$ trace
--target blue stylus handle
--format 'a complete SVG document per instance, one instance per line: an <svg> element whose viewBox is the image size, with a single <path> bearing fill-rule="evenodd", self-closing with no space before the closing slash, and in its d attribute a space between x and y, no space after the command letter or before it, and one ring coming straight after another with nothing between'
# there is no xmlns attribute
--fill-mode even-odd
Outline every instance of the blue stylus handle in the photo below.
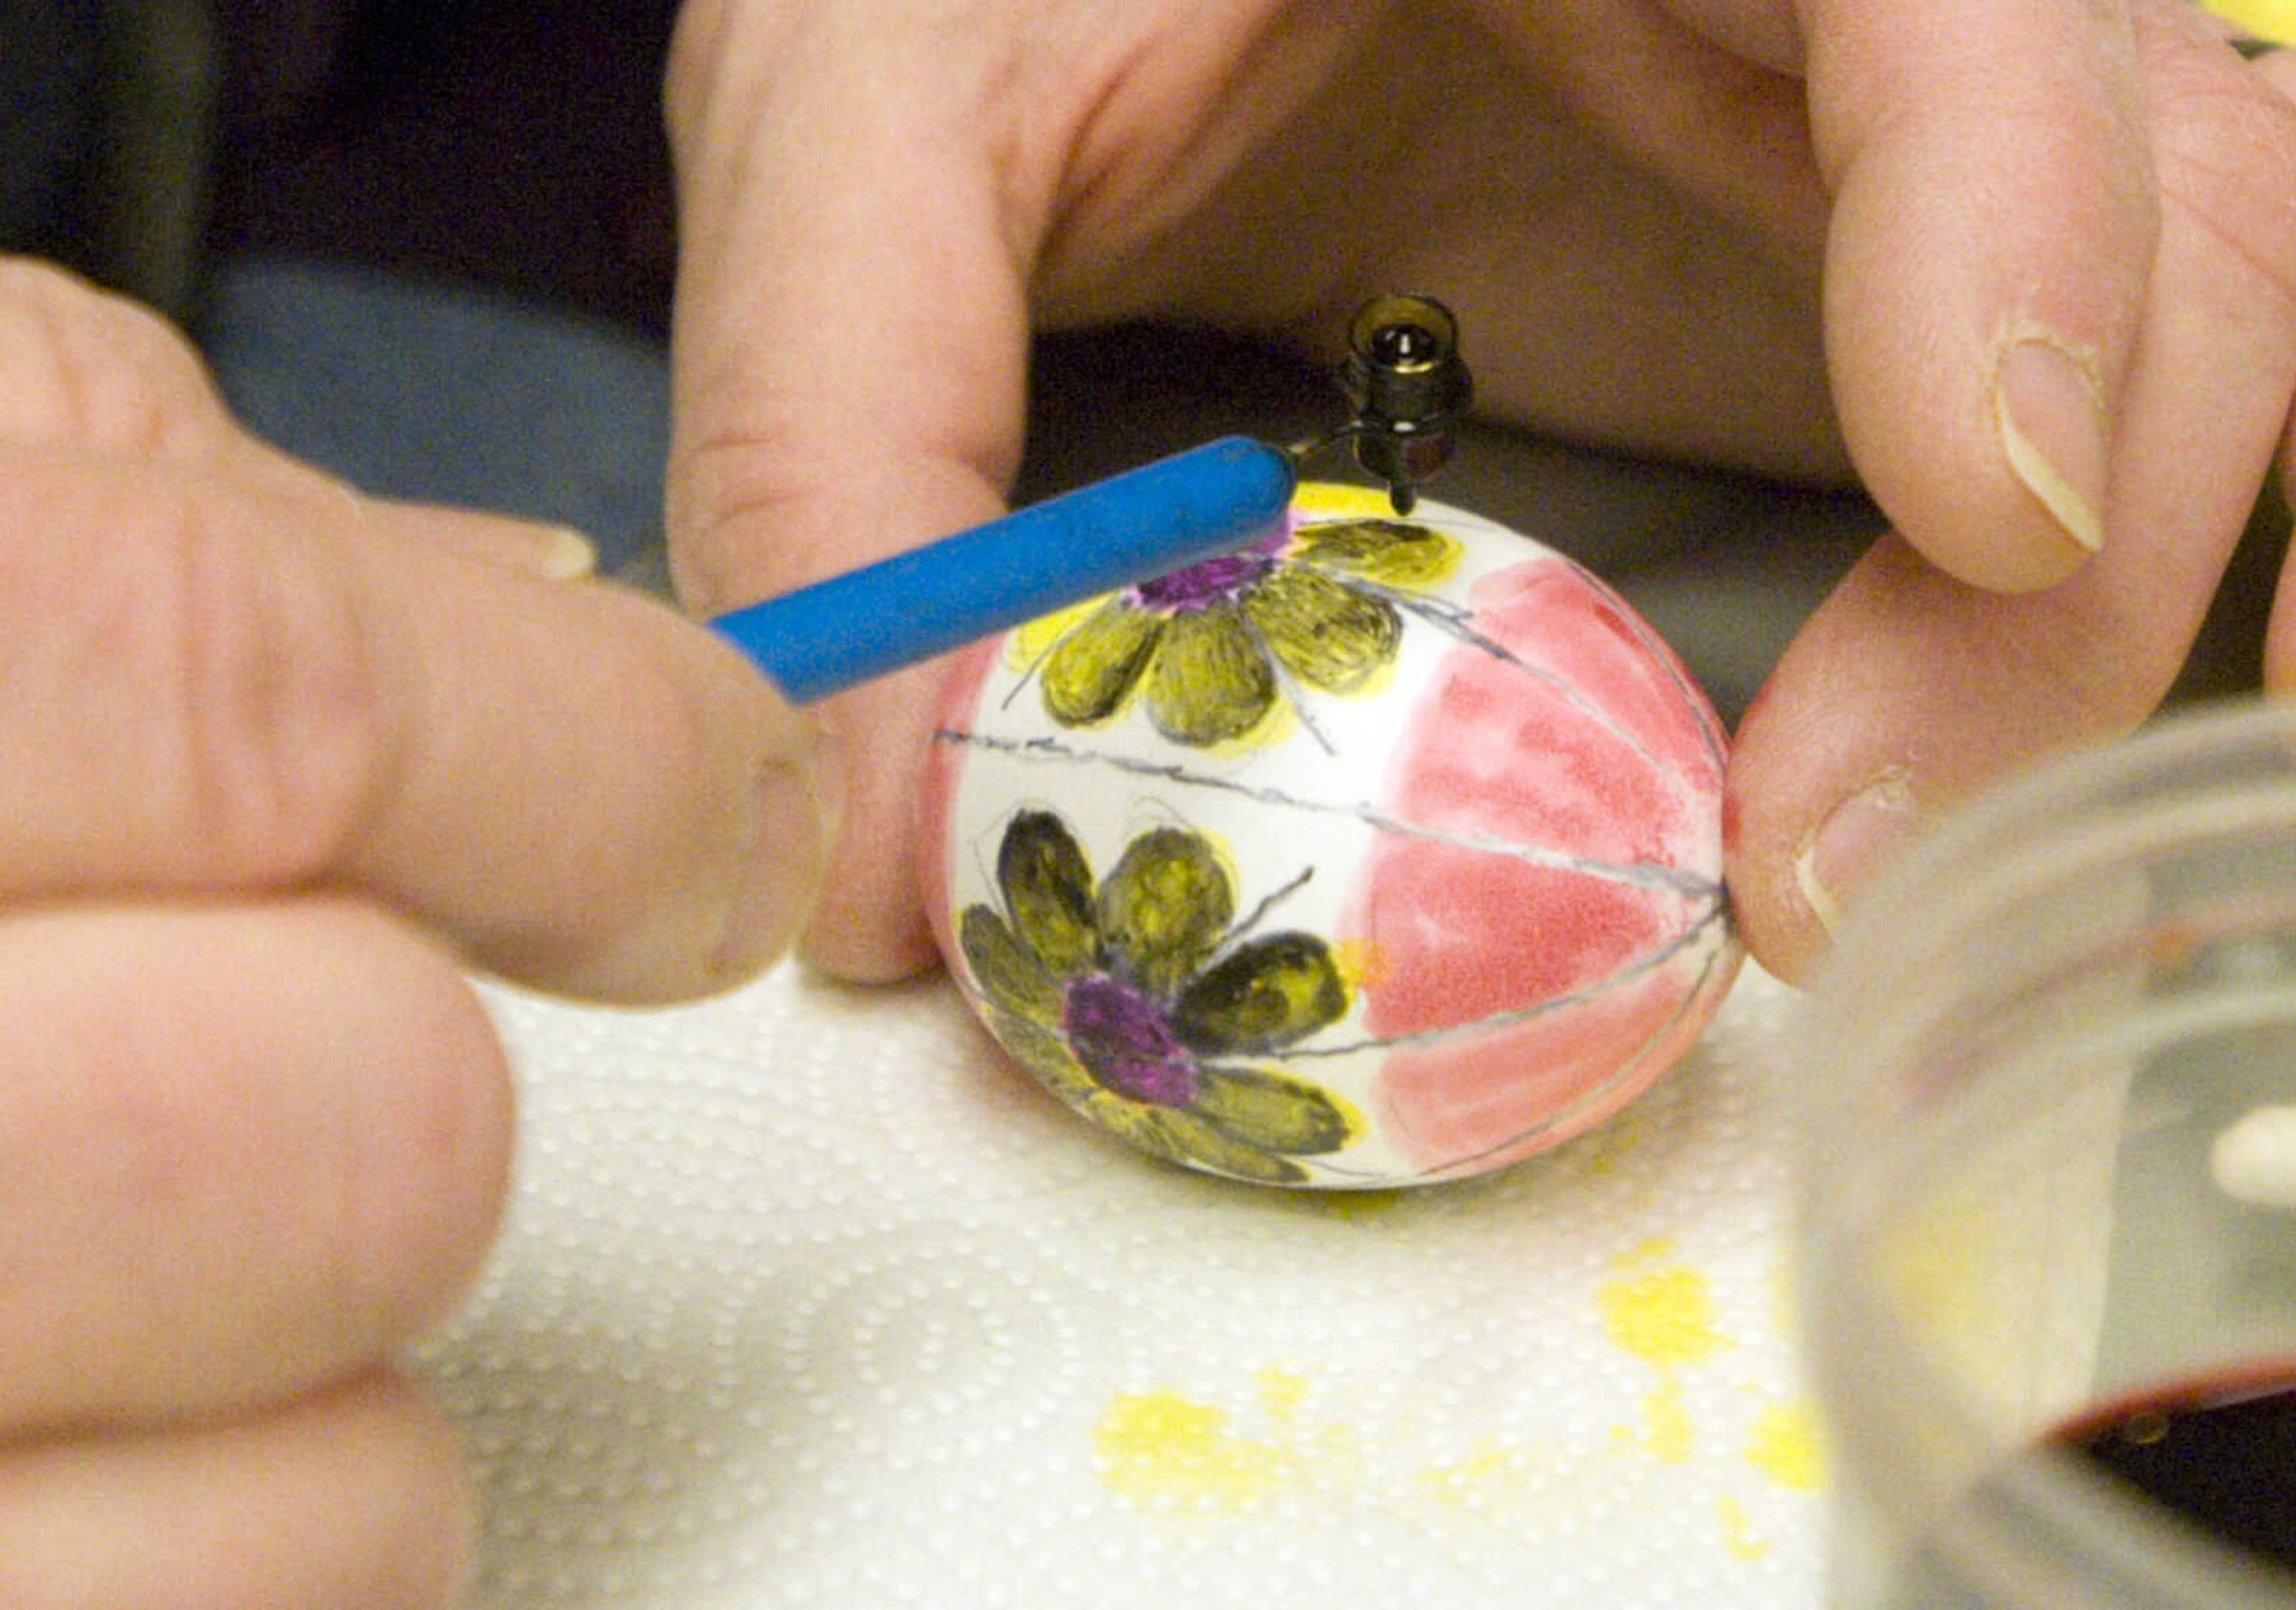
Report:
<svg viewBox="0 0 2296 1610"><path fill-rule="evenodd" d="M1230 436L1162 459L878 563L718 617L714 624L795 703L808 702L1116 588L1150 579L1244 547L1278 527L1296 485L1295 463L1283 450L1250 438Z"/></svg>

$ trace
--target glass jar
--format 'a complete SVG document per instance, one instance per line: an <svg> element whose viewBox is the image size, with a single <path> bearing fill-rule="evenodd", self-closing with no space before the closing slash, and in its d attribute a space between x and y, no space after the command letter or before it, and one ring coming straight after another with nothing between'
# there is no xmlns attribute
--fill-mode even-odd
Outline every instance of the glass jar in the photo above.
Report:
<svg viewBox="0 0 2296 1610"><path fill-rule="evenodd" d="M1952 818L1861 898L1806 1001L1795 1051L1802 1320L1841 1477L1829 1598L1838 1610L2289 1606L2296 1578L2126 1484L2068 1441L2066 1426L2189 1401L2296 1388L2296 1151L2274 1138L2279 1107L2296 1103L2296 708L2246 702L2163 722L2131 740L2046 765ZM2288 1463L2234 1473L2239 1482L2272 1483L2296 1536L2296 1428Z"/></svg>

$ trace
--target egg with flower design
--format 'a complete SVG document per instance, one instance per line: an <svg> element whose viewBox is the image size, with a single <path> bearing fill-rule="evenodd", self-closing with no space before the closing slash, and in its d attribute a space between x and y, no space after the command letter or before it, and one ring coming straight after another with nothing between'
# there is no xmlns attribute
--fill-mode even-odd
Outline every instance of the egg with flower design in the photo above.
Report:
<svg viewBox="0 0 2296 1610"><path fill-rule="evenodd" d="M1618 596L1566 556L1478 516L1424 503L1406 520L1365 490L1314 484L1299 489L1286 527L1250 549L1095 601L976 646L960 658L932 742L921 802L928 911L959 989L1013 1060L1084 1117L1159 1158L1244 1180L1288 1186L1390 1188L1478 1173L1561 1143L1620 1109L1680 1058L1719 1004L1740 962L1722 882L1720 805L1725 738L1711 708L1677 658Z"/></svg>

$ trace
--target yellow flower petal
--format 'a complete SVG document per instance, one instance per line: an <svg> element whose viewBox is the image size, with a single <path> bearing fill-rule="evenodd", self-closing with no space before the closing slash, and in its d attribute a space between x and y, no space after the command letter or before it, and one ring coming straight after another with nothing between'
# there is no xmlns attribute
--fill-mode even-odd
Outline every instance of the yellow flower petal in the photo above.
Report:
<svg viewBox="0 0 2296 1610"><path fill-rule="evenodd" d="M1276 702L1276 678L1267 655L1234 604L1219 604L1172 616L1149 674L1148 695L1152 716L1160 731L1176 742L1201 748L1244 737L1262 722Z"/></svg>
<svg viewBox="0 0 2296 1610"><path fill-rule="evenodd" d="M1113 962L1139 987L1156 996L1168 999L1212 953L1234 915L1233 879L1210 844L1200 835L1175 828L1151 829L1133 840L1100 890L1097 928Z"/></svg>
<svg viewBox="0 0 2296 1610"><path fill-rule="evenodd" d="M1078 622L1044 658L1040 674L1041 697L1046 713L1063 726L1093 726L1111 718L1123 707L1154 653L1165 627L1161 618L1119 596L1108 599L1099 609Z"/></svg>
<svg viewBox="0 0 2296 1610"><path fill-rule="evenodd" d="M1447 535L1426 526L1389 519L1345 521L1302 527L1290 562L1328 572L1337 572L1405 591L1426 588L1449 576L1462 556L1461 543Z"/></svg>
<svg viewBox="0 0 2296 1610"><path fill-rule="evenodd" d="M1191 981L1176 1001L1171 1018L1172 1029L1190 1050L1208 1055L1262 1052L1290 1045L1344 1016L1349 1004L1347 990L1326 942L1312 935L1287 931L1250 941Z"/></svg>
<svg viewBox="0 0 2296 1610"><path fill-rule="evenodd" d="M1271 573L1244 601L1245 613L1279 662L1302 682L1326 693L1347 694L1365 691L1391 666L1401 634L1401 617L1386 601L1356 592L1312 570L1292 564Z"/></svg>
<svg viewBox="0 0 2296 1610"><path fill-rule="evenodd" d="M1188 1110L1240 1144L1265 1152L1298 1156L1326 1154L1341 1149L1363 1131L1363 1122L1350 1104L1317 1085L1269 1070L1206 1067L1201 1094Z"/></svg>
<svg viewBox="0 0 2296 1610"><path fill-rule="evenodd" d="M1005 828L998 852L997 879L1016 936L1052 976L1065 978L1083 974L1096 966L1097 937L1095 934L1092 874L1082 851L1057 816L1044 811L1022 811Z"/></svg>

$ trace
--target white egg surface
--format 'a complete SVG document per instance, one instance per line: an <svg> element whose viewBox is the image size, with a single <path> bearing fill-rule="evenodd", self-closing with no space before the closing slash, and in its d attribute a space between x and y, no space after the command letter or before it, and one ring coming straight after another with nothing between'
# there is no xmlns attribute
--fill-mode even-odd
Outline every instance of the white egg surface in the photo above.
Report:
<svg viewBox="0 0 2296 1610"><path fill-rule="evenodd" d="M1626 1105L1680 1058L1723 999L1739 963L1722 880L1722 727L1677 658L1620 599L1572 560L1526 536L1464 511L1430 503L1398 519L1381 493L1310 484L1296 495L1288 528L1247 551L1103 597L969 650L950 683L921 797L927 905L955 979L988 1028L1028 1073L1086 1118L1160 1158L1250 1181L1374 1189L1456 1178L1508 1164L1578 1134Z"/></svg>

